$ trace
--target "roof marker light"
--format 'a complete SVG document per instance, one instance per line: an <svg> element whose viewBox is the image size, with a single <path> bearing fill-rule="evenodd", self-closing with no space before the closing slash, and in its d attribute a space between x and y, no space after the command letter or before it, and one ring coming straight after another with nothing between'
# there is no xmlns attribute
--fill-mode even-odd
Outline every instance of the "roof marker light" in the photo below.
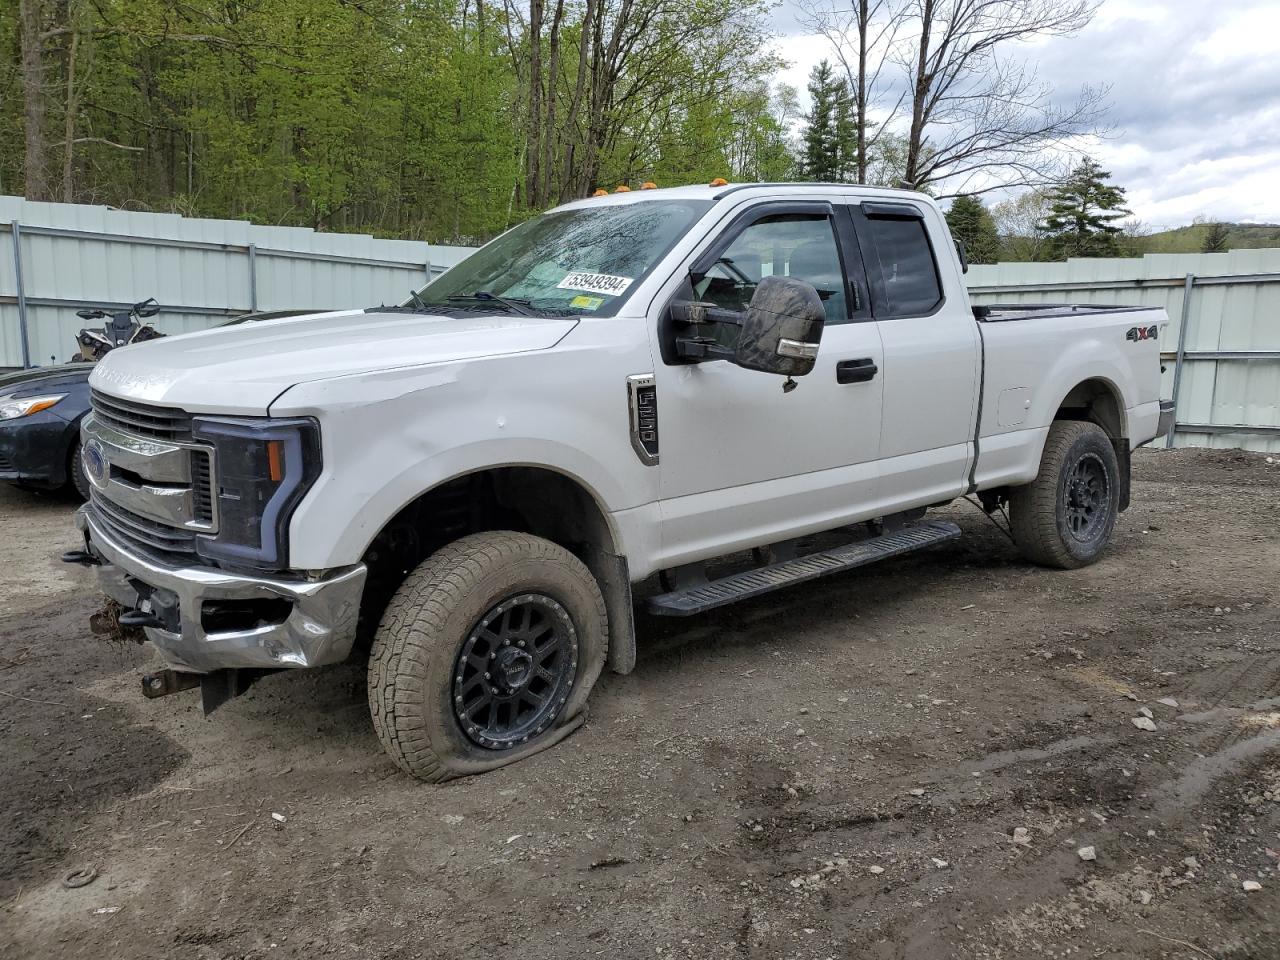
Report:
<svg viewBox="0 0 1280 960"><path fill-rule="evenodd" d="M651 181L646 181L642 184L641 189L644 190L656 189L657 187L656 183Z"/></svg>
<svg viewBox="0 0 1280 960"><path fill-rule="evenodd" d="M620 193L631 192L631 188L625 184L621 184L616 187L614 193Z"/></svg>
<svg viewBox="0 0 1280 960"><path fill-rule="evenodd" d="M709 186L714 187L726 186L729 182L724 178L720 177L716 177L710 182Z"/></svg>
<svg viewBox="0 0 1280 960"><path fill-rule="evenodd" d="M608 191L604 189L596 189L592 195L594 197L608 196Z"/></svg>

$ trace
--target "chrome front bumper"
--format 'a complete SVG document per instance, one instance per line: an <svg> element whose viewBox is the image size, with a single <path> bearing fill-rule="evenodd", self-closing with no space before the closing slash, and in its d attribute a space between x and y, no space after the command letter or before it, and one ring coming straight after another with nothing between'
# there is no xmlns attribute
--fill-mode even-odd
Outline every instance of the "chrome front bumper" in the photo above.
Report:
<svg viewBox="0 0 1280 960"><path fill-rule="evenodd" d="M287 580L236 574L209 567L167 567L138 556L114 540L95 521L86 505L75 514L76 527L85 533L87 548L104 562L98 569L102 591L129 609L138 608L141 598L137 584L169 610L176 609L177 631L146 627L146 634L171 669L205 674L223 668L287 668L310 667L340 662L348 656L355 637L360 601L368 569L362 564L348 567L322 580ZM286 600L290 605L284 620L239 630L206 630L203 621L206 601Z"/></svg>

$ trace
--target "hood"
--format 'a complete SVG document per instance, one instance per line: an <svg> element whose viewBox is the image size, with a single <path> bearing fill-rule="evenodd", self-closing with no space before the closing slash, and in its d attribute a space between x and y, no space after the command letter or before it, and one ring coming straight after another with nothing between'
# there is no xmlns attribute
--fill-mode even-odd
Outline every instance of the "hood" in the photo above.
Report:
<svg viewBox="0 0 1280 960"><path fill-rule="evenodd" d="M266 320L159 339L115 349L97 364L90 385L115 396L200 412L262 415L285 389L300 383L354 374L546 349L558 343L578 322L573 318L477 314L451 317L375 310L305 315Z"/></svg>
<svg viewBox="0 0 1280 960"><path fill-rule="evenodd" d="M18 396L26 396L49 392L55 392L60 388L81 384L88 380L95 365L88 363L77 363L53 366L33 368L0 374L0 397L13 395Z"/></svg>

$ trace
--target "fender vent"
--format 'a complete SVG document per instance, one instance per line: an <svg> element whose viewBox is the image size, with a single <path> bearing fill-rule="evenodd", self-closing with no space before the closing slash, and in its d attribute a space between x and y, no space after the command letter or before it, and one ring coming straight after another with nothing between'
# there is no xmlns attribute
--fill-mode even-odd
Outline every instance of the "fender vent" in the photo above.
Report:
<svg viewBox="0 0 1280 960"><path fill-rule="evenodd" d="M628 395L631 443L641 461L647 465L658 464L659 458L658 416L655 379L652 374L628 376Z"/></svg>

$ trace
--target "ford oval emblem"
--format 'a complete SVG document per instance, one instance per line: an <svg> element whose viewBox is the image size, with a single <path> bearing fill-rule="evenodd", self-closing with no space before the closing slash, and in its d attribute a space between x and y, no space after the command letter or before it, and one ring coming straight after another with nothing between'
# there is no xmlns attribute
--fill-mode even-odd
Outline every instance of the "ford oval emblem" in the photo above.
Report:
<svg viewBox="0 0 1280 960"><path fill-rule="evenodd" d="M83 448L82 459L86 474L94 485L103 489L107 484L109 477L109 465L101 443L96 439L91 439Z"/></svg>

